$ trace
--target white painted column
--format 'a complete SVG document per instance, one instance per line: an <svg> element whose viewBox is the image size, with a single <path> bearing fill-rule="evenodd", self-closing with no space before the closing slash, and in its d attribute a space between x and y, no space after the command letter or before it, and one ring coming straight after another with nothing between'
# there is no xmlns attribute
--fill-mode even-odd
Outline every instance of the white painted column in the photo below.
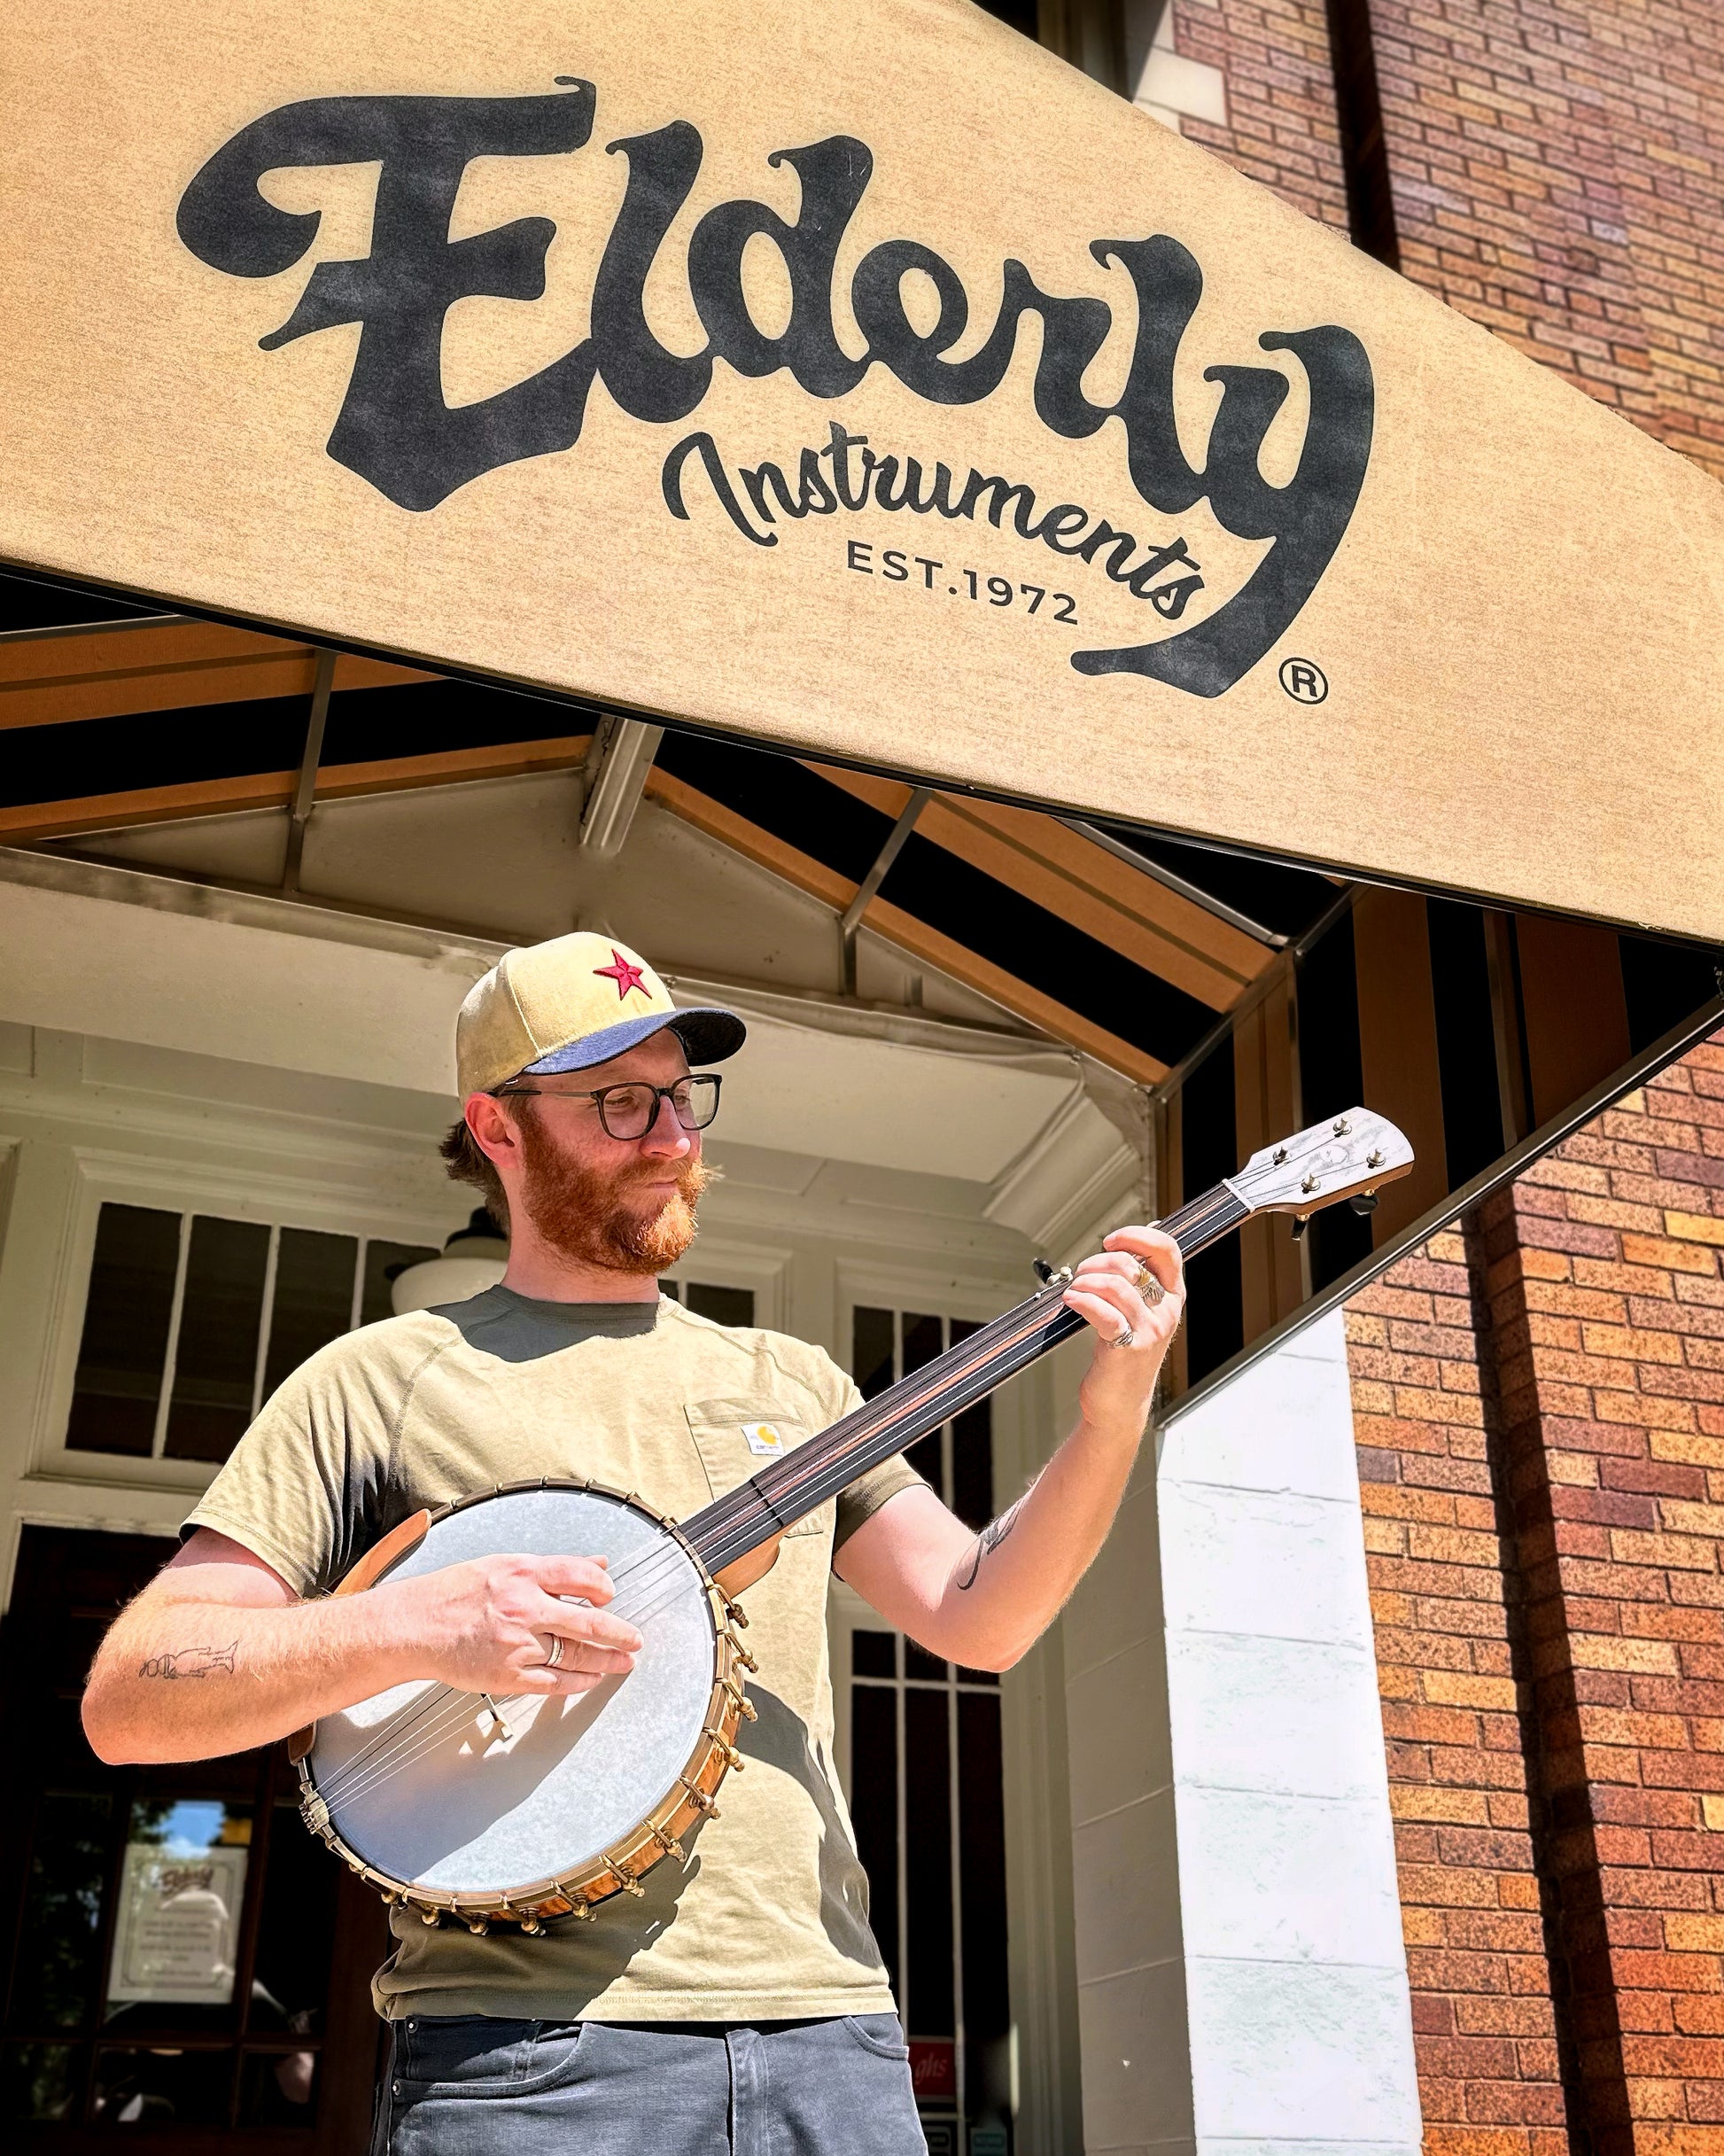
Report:
<svg viewBox="0 0 1724 2156"><path fill-rule="evenodd" d="M1100 2152L1189 2147L1212 2156L1411 2154L1420 2126L1341 1322L1338 1312L1308 1328L1165 1428L1158 1471L1138 1475L1115 1536L1068 1621L1075 1875L1087 2150Z"/></svg>

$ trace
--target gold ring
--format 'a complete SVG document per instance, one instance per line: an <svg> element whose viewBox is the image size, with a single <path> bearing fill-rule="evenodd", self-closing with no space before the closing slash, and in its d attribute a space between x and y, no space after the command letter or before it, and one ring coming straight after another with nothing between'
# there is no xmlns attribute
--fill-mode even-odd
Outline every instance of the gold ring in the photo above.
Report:
<svg viewBox="0 0 1724 2156"><path fill-rule="evenodd" d="M1151 1307L1156 1306L1164 1297L1166 1289L1153 1273L1140 1263L1138 1268L1135 1284Z"/></svg>

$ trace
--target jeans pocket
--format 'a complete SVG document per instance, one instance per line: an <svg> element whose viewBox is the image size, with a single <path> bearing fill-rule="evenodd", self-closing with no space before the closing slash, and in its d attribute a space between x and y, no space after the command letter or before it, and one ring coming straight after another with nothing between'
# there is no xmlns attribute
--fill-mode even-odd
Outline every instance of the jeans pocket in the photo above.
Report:
<svg viewBox="0 0 1724 2156"><path fill-rule="evenodd" d="M566 2071L584 2025L545 2023L487 2017L415 2017L398 2027L393 2078L398 2092L476 2097L528 2093Z"/></svg>
<svg viewBox="0 0 1724 2156"><path fill-rule="evenodd" d="M842 2017L843 2027L861 2047L875 2056L902 2061L908 2060L909 2050L897 2015L890 2013L876 2013L863 2016L849 2015Z"/></svg>

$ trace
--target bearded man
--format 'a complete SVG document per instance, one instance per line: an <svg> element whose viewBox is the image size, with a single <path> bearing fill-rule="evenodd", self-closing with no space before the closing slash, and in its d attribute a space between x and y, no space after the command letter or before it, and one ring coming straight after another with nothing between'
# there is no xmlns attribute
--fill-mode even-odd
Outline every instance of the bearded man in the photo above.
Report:
<svg viewBox="0 0 1724 2156"><path fill-rule="evenodd" d="M379 1537L422 1508L537 1475L590 1478L683 1519L749 1476L751 1431L805 1440L859 1404L855 1386L819 1349L766 1330L716 1327L658 1293L657 1277L690 1247L719 1077L690 1069L734 1054L745 1028L728 1010L678 1008L649 965L613 941L581 932L509 953L466 999L456 1031L463 1118L444 1148L453 1174L478 1183L511 1238L504 1281L478 1297L354 1331L315 1355L276 1392L189 1518L181 1551L113 1625L84 1695L85 1731L110 1763L195 1760L261 1745L399 1685L435 1680L469 1693L572 1695L630 1672L641 1636L617 1615L603 1562L579 1554L478 1559L332 1599L328 1592ZM392 2038L373 2141L376 2156L591 2149L620 2155L920 2156L924 2147L889 1981L866 1921L866 1886L834 1772L824 1608L829 1568L932 1654L969 1668L1007 1669L1046 1628L1102 1544L1126 1483L1184 1297L1177 1246L1156 1229L1122 1228L1078 1269L1064 1298L1095 1331L1077 1425L1021 1500L977 1537L899 1457L794 1525L748 1599L757 1688L775 1707L742 1740L767 1770L733 1779L695 1847L647 1873L644 1894L550 1923L543 1937L428 1927L408 1909L391 1912L396 1946L373 1987Z"/></svg>

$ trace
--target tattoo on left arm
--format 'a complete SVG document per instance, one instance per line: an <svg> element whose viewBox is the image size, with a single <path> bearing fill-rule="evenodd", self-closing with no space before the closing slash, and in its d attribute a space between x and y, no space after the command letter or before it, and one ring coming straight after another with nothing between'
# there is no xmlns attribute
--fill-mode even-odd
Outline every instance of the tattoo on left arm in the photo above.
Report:
<svg viewBox="0 0 1724 2156"><path fill-rule="evenodd" d="M1015 1504L980 1532L967 1556L966 1569L955 1583L960 1592L967 1592L974 1586L985 1556L1006 1538L1015 1524L1018 1514L1028 1496L1027 1492Z"/></svg>
<svg viewBox="0 0 1724 2156"><path fill-rule="evenodd" d="M224 1647L193 1647L150 1657L139 1669L139 1677L175 1679L206 1677L214 1674L234 1674L237 1639Z"/></svg>

